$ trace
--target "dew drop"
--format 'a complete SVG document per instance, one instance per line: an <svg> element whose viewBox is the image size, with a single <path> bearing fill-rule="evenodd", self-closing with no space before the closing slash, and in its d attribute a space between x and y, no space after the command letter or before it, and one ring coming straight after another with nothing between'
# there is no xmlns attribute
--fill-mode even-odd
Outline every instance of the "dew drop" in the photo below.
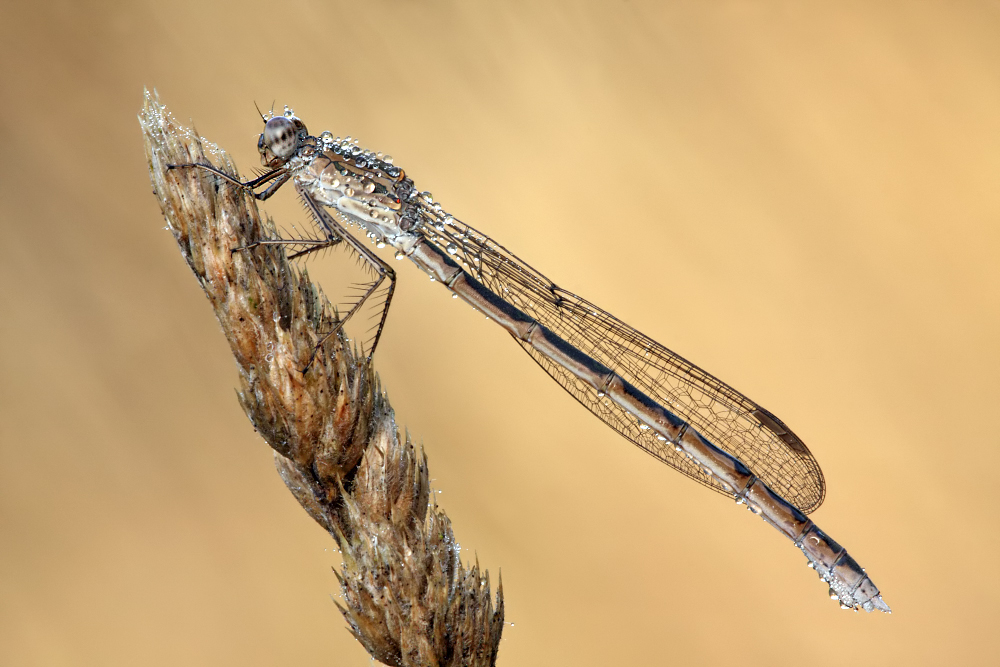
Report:
<svg viewBox="0 0 1000 667"><path fill-rule="evenodd" d="M284 116L287 117L293 117L294 115L293 111L292 110L289 106L285 105L284 108Z"/></svg>
<svg viewBox="0 0 1000 667"><path fill-rule="evenodd" d="M458 294L457 293L453 293L452 296L453 299L457 299L458 298Z"/></svg>
<svg viewBox="0 0 1000 667"><path fill-rule="evenodd" d="M395 259L397 260L401 260L405 258L405 255L402 250L397 250L397 251L394 255Z"/></svg>
<svg viewBox="0 0 1000 667"><path fill-rule="evenodd" d="M639 427L640 430L644 431L649 429L649 426L646 424L640 424Z"/></svg>
<svg viewBox="0 0 1000 667"><path fill-rule="evenodd" d="M449 243L446 248L447 252L452 255L453 255L457 254L458 250L457 246L453 243Z"/></svg>
<svg viewBox="0 0 1000 667"><path fill-rule="evenodd" d="M269 363L273 361L274 357L273 353L269 353L265 356L265 360Z"/></svg>
<svg viewBox="0 0 1000 667"><path fill-rule="evenodd" d="M657 436L657 440L658 440L661 442L666 442L667 438L663 436L658 434Z"/></svg>
<svg viewBox="0 0 1000 667"><path fill-rule="evenodd" d="M748 506L751 512L758 516L761 512L761 508L758 506L754 504L749 504Z"/></svg>
<svg viewBox="0 0 1000 667"><path fill-rule="evenodd" d="M376 244L376 247L382 249L380 248L384 248L386 245L386 244L383 240L379 240Z"/></svg>
<svg viewBox="0 0 1000 667"><path fill-rule="evenodd" d="M375 190L375 184L371 182L367 182L364 186L364 192L368 193L369 194L373 193Z"/></svg>
<svg viewBox="0 0 1000 667"><path fill-rule="evenodd" d="M392 164L393 160L392 156L388 155L386 155L382 158L384 162L388 164Z"/></svg>
<svg viewBox="0 0 1000 667"><path fill-rule="evenodd" d="M347 187L345 191L345 195L349 197L353 197L355 193L354 189L350 187Z"/></svg>

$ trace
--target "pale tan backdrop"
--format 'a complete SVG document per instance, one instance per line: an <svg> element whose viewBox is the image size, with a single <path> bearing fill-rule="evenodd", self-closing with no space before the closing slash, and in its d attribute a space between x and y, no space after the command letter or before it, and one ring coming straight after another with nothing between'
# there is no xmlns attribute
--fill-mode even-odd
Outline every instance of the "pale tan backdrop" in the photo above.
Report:
<svg viewBox="0 0 1000 667"><path fill-rule="evenodd" d="M490 234L549 275L736 386L789 422L819 457L830 491L815 519L865 565L895 611L891 617L841 612L793 546L749 514L651 459L611 432L552 383L506 335L406 264L377 364L399 418L426 447L436 487L469 556L504 578L508 614L500 665L987 665L997 661L1000 350L1000 6L994 2L851 3L747 2L237 2L44 3L39 9L7 0L0 11L0 665L370 665L328 597L337 590L331 540L294 504L235 399L235 368L209 308L166 231L148 184L138 123L143 86L156 87L174 113L232 152L245 172L256 166L257 103L291 104L313 130L356 135L369 147L387 152L453 213ZM267 208L284 222L303 216L290 190Z"/></svg>

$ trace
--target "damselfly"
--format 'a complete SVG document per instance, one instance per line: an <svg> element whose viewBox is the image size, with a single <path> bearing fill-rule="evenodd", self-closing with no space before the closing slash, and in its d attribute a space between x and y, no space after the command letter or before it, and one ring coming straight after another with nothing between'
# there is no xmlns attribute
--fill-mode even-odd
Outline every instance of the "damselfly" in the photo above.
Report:
<svg viewBox="0 0 1000 667"><path fill-rule="evenodd" d="M375 279L313 352L313 359L325 342L376 293L382 296L381 313L369 350L369 359L379 342L397 278L392 268L344 226L357 227L380 246L393 246L397 259L408 258L432 278L504 328L552 378L595 415L646 452L698 482L741 503L793 541L844 608L890 611L869 577L848 552L805 516L821 505L826 485L819 465L801 439L777 417L735 389L581 297L564 290L495 241L447 213L427 192L418 192L409 176L387 156L360 148L357 141L323 132L316 138L287 106L283 115L268 114L257 145L266 173L245 183L209 164L171 165L210 171L264 201L291 179L320 231L316 238L268 239L253 245L284 245L294 259L344 242L375 271Z"/></svg>

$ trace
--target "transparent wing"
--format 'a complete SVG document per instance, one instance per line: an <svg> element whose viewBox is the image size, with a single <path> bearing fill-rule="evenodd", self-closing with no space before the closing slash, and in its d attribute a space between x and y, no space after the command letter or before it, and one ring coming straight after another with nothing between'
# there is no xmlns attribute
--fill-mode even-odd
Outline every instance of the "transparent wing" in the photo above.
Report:
<svg viewBox="0 0 1000 667"><path fill-rule="evenodd" d="M803 442L775 416L738 391L588 301L561 288L488 237L442 211L438 206L425 202L421 204L422 231L428 240L445 250L486 287L616 373L693 426L714 444L739 459L773 490L806 514L820 507L825 495L825 484L820 467ZM611 427L652 455L704 485L731 496L714 478L705 476L696 466L619 407L554 363L538 354L526 343L519 341L538 364L576 399Z"/></svg>

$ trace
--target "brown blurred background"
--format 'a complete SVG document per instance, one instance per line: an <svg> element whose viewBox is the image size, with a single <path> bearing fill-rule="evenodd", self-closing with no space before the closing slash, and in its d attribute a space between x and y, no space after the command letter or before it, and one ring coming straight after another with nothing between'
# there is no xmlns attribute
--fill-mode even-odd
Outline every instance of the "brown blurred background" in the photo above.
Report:
<svg viewBox="0 0 1000 667"><path fill-rule="evenodd" d="M155 87L175 115L230 151L246 174L256 165L257 104L290 104L316 134L325 128L391 154L452 213L490 234L564 286L592 300L742 390L786 420L812 448L827 475L828 500L812 517L865 565L896 613L886 616L842 612L793 546L754 517L639 452L575 403L500 331L406 263L376 364L402 423L426 446L439 495L470 558L504 577L508 621L500 665L996 665L1000 576L997 572L1000 367L1000 5L995 2L846 3L748 2L242 2L18 3L0 4L0 573L0 665L370 665L334 607L333 543L292 500L236 401L234 363L205 300L167 232L149 186L137 118L144 86ZM304 216L289 189L266 208L284 223Z"/></svg>

